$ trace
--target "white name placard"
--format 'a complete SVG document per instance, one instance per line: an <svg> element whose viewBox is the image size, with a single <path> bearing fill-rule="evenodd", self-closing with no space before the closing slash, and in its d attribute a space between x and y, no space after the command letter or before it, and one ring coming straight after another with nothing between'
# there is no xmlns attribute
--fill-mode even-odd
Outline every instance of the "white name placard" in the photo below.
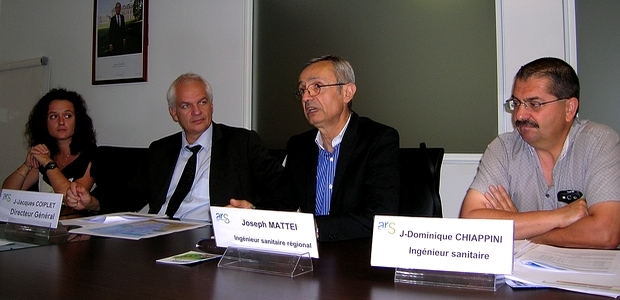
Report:
<svg viewBox="0 0 620 300"><path fill-rule="evenodd" d="M308 213L288 212L217 207L211 207L211 217L217 246L224 247L230 246L287 253L300 254L309 253L311 257L318 258L318 252L313 215Z"/></svg>
<svg viewBox="0 0 620 300"><path fill-rule="evenodd" d="M489 220L438 218L422 218L395 216L375 216L372 243L371 266L430 270L494 274L511 274L513 266L513 239L514 225L512 220Z"/></svg>
<svg viewBox="0 0 620 300"><path fill-rule="evenodd" d="M1 193L0 206L0 221L52 228L57 228L63 196L62 194L25 191L19 190L3 189Z"/></svg>

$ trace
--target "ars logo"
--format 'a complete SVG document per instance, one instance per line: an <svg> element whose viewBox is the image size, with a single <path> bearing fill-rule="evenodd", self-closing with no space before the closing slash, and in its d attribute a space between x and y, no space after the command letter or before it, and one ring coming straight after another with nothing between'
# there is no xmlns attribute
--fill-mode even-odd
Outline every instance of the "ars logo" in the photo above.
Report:
<svg viewBox="0 0 620 300"><path fill-rule="evenodd" d="M227 214L223 213L216 213L216 221L225 221L223 222L227 224L231 221L228 218Z"/></svg>
<svg viewBox="0 0 620 300"><path fill-rule="evenodd" d="M395 223L393 222L379 222L379 224L377 230L387 230L389 234L394 234L395 232Z"/></svg>
<svg viewBox="0 0 620 300"><path fill-rule="evenodd" d="M11 200L11 195L8 193L3 193L2 198L4 200L8 202L12 201Z"/></svg>

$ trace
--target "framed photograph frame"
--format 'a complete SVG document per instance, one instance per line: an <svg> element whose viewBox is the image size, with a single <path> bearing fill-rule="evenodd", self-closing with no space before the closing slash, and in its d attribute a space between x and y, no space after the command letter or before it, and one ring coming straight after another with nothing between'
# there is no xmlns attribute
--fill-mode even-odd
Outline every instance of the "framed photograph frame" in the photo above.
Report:
<svg viewBox="0 0 620 300"><path fill-rule="evenodd" d="M137 82L147 82L148 52L148 16L149 0L94 0L93 38L92 59L92 84L95 85Z"/></svg>

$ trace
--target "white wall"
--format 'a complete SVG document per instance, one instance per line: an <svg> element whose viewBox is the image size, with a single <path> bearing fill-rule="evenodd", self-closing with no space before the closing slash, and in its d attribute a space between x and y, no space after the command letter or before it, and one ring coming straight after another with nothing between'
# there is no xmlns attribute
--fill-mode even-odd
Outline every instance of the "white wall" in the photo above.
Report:
<svg viewBox="0 0 620 300"><path fill-rule="evenodd" d="M497 8L498 31L498 85L499 101L498 112L500 116L499 121L499 133L513 130L509 113L505 112L503 107L504 101L510 97L513 78L520 67L526 63L541 57L548 56L562 58L576 68L576 37L574 0L496 0Z"/></svg>
<svg viewBox="0 0 620 300"><path fill-rule="evenodd" d="M94 120L100 144L147 146L154 139L180 130L178 125L172 121L167 111L165 95L170 83L181 73L191 71L202 75L212 84L214 91L214 121L239 126L249 126L249 74L250 66L247 59L246 23L252 20L244 15L249 11L245 8L252 3L248 0L220 1L216 0L170 1L150 0L149 25L148 82L144 83L91 86L91 63L94 1L70 0L41 1L37 0L5 0L0 3L0 62L16 61L49 55L51 64L51 87L64 87L77 91L83 95L89 106L89 113Z"/></svg>
<svg viewBox="0 0 620 300"><path fill-rule="evenodd" d="M441 170L440 187L440 194L442 203L443 217L458 217L462 200L476 173L481 154L445 154Z"/></svg>
<svg viewBox="0 0 620 300"><path fill-rule="evenodd" d="M171 120L166 110L165 93L171 81L182 72L193 71L204 76L213 84L215 97L215 121L248 127L250 115L251 17L251 0L196 0L174 1L150 0L149 60L148 83L96 86L91 86L91 60L93 1L75 0L57 0L49 3L36 0L0 0L0 62L15 61L46 55L51 58L51 87L61 86L79 91L87 101L99 135L99 144L111 144L144 146L154 139L179 130ZM574 64L574 0L496 0L498 23L498 96L499 132L511 130L509 116L503 112L501 105L511 92L512 78L520 65L542 56L558 56ZM474 175L480 155L446 154L442 171L440 190L445 217L456 217L463 197Z"/></svg>

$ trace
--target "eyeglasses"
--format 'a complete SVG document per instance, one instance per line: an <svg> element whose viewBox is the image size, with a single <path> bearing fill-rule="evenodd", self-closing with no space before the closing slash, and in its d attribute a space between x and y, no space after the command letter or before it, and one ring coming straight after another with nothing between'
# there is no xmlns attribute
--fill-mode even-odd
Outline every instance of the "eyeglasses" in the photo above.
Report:
<svg viewBox="0 0 620 300"><path fill-rule="evenodd" d="M567 100L569 99L567 98L562 98L549 101L545 102L535 101L536 100L530 101L521 101L513 97L505 101L505 108L510 112L512 112L522 105L524 105L524 108L529 108L533 111L539 111L542 107L542 106L560 101Z"/></svg>
<svg viewBox="0 0 620 300"><path fill-rule="evenodd" d="M294 92L295 96L300 101L307 90L309 94L312 97L316 96L320 93L321 89L322 88L326 87L341 86L347 84L345 83L339 83L322 85L317 83L318 84L313 84L308 86L305 88L299 88Z"/></svg>

